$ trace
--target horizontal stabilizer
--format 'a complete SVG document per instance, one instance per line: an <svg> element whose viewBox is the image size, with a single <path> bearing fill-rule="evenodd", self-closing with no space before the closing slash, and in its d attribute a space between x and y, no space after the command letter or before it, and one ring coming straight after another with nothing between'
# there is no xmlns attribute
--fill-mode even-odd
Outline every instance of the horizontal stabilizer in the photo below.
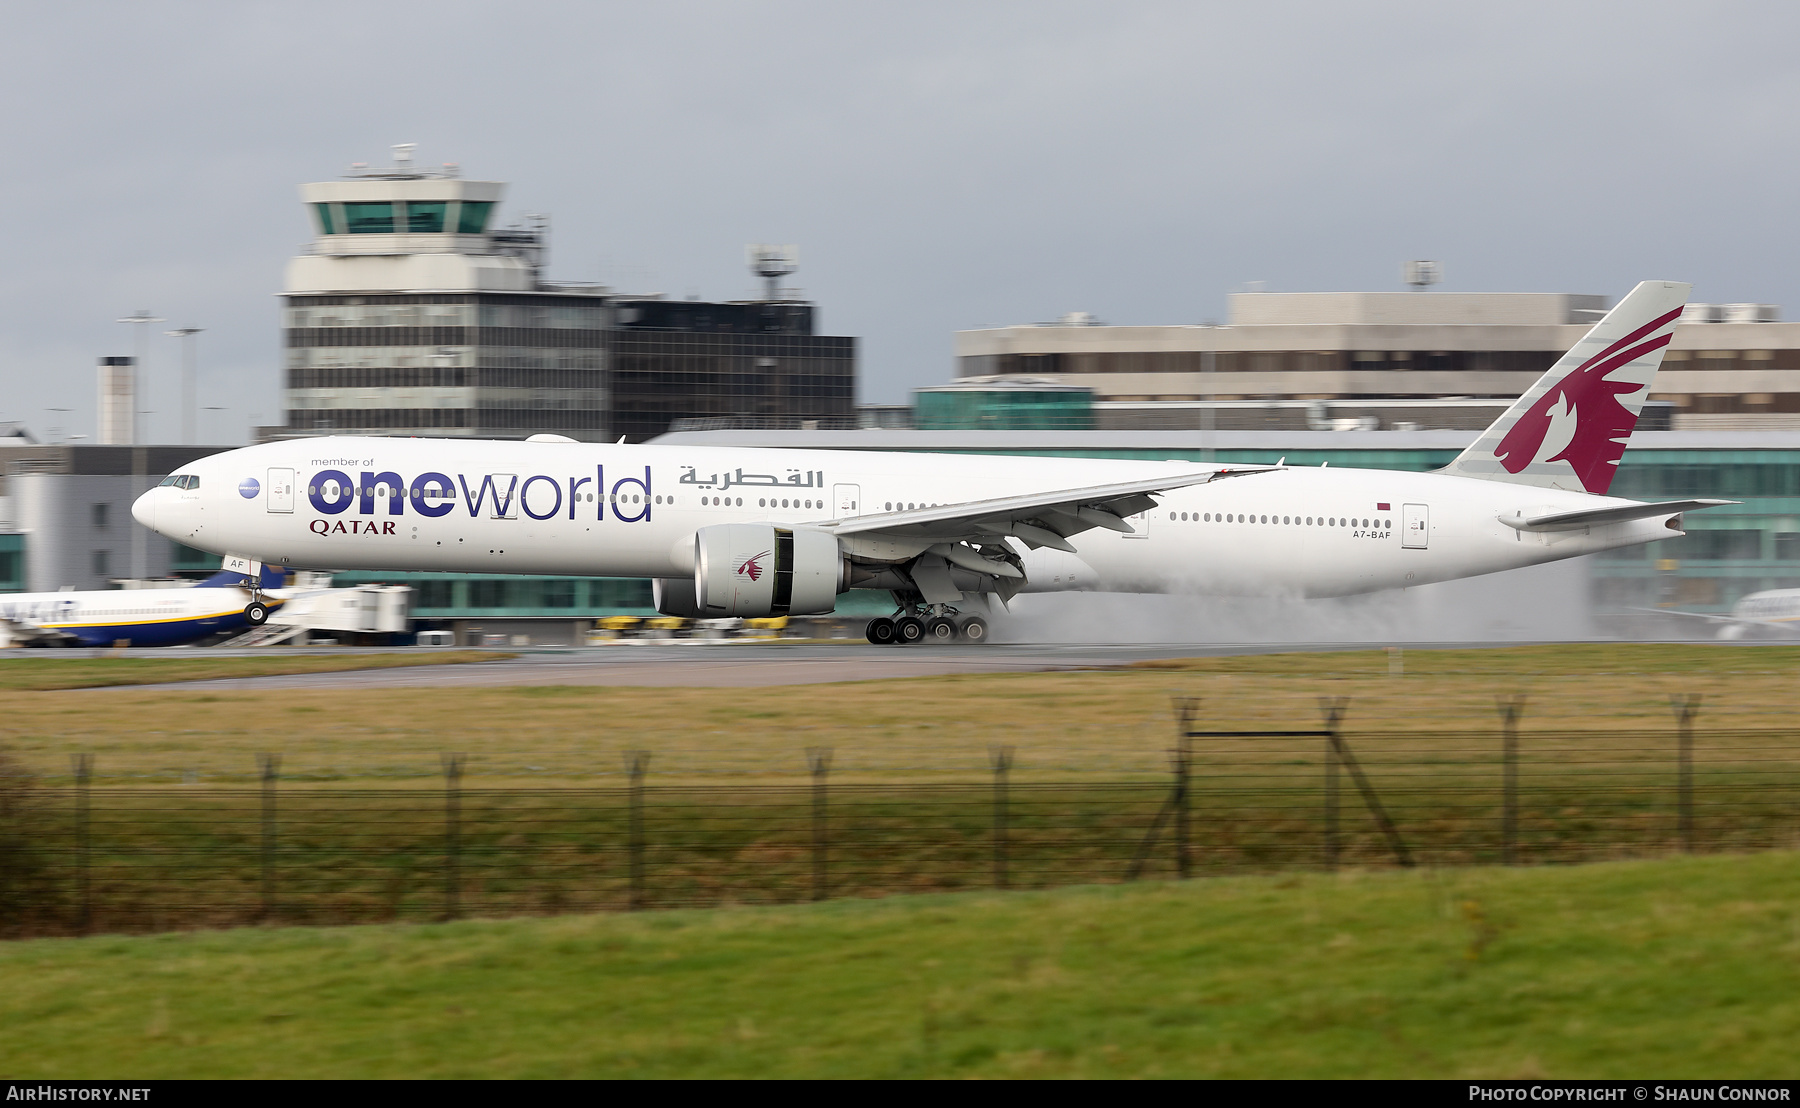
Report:
<svg viewBox="0 0 1800 1108"><path fill-rule="evenodd" d="M1499 516L1500 522L1520 531L1537 532L1565 531L1675 514L1693 510L1738 503L1734 501L1710 499L1697 499L1654 503L1638 503L1602 508L1528 516L1522 513Z"/></svg>

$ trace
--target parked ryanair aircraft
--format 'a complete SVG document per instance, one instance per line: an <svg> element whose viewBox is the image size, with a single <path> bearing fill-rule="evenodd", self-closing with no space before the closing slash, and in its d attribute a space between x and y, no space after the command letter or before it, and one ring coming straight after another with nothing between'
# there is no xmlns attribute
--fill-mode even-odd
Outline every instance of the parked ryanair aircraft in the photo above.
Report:
<svg viewBox="0 0 1800 1108"><path fill-rule="evenodd" d="M365 437L282 440L202 458L134 503L136 520L186 545L284 567L653 577L659 609L680 616L753 616L832 612L839 595L854 588L889 591L896 611L868 624L871 642L981 640L987 624L959 604L1031 591L1205 592L1337 596L1476 576L1680 535L1681 512L1726 503L1715 499L1644 503L1606 495L1690 290L1684 283L1639 284L1447 468L1434 473L1060 458L579 443L553 434L518 442Z"/></svg>
<svg viewBox="0 0 1800 1108"><path fill-rule="evenodd" d="M111 646L123 641L131 646L163 646L195 641L222 631L240 630L265 622L270 611L285 602L275 596L285 579L285 570L265 566L258 575L225 570L190 588L181 588L0 594L0 645Z"/></svg>

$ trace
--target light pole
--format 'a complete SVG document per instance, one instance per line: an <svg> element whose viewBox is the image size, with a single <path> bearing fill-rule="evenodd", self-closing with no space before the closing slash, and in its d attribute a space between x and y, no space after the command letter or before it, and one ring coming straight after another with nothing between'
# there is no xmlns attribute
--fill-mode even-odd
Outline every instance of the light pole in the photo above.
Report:
<svg viewBox="0 0 1800 1108"><path fill-rule="evenodd" d="M136 340L137 355L134 370L132 441L134 445L142 444L143 436L134 406L143 399L142 393L147 391L147 370L148 336L147 325L165 320L150 315L148 309L139 309L132 316L119 318L118 322L137 325Z"/></svg>
<svg viewBox="0 0 1800 1108"><path fill-rule="evenodd" d="M183 342L182 397L182 444L193 445L197 442L196 433L196 377L194 336L205 329L195 327L187 327L166 331L165 335L181 338Z"/></svg>

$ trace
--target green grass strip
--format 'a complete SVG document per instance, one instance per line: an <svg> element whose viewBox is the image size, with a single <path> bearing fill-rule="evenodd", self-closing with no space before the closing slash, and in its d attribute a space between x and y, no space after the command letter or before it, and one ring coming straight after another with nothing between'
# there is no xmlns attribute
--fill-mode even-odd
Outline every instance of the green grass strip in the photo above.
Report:
<svg viewBox="0 0 1800 1108"><path fill-rule="evenodd" d="M972 893L778 907L328 929L277 929L41 940L0 945L0 1071L14 1078L237 1077L693 1077L1072 1076L1792 1078L1800 1068L1800 854L1770 853L1577 866L1255 877L1008 894Z"/></svg>

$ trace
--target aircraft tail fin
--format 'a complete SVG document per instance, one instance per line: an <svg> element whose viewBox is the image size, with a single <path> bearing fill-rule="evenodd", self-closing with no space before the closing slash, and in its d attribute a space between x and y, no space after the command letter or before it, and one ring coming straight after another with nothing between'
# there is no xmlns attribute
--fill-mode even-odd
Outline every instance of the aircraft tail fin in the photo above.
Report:
<svg viewBox="0 0 1800 1108"><path fill-rule="evenodd" d="M1446 474L1554 488L1606 495L1692 287L1680 282L1647 281L1638 285L1444 470Z"/></svg>

